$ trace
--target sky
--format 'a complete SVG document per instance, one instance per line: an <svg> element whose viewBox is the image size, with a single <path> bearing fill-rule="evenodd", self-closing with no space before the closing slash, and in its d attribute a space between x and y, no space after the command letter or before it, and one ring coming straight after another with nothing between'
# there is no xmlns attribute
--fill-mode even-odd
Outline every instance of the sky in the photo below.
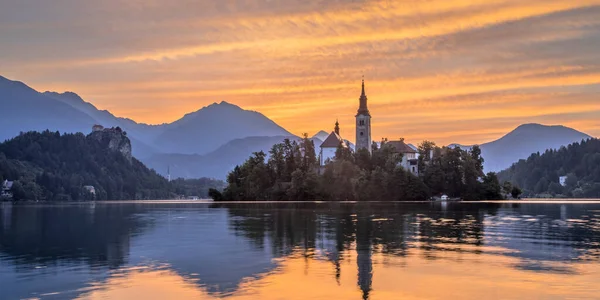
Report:
<svg viewBox="0 0 600 300"><path fill-rule="evenodd" d="M361 80L364 75L374 139L403 137L409 141L433 140L439 144L456 143L481 143L496 139L523 123L561 124L600 137L600 0L487 0L483 1L441 0L113 0L93 1L67 0L0 0L0 75L24 82L38 91L74 91L89 102L116 115L151 124L171 122L214 102L226 101L262 113L295 134L331 131L337 118L340 123L342 136L354 141L354 117L358 108Z"/></svg>

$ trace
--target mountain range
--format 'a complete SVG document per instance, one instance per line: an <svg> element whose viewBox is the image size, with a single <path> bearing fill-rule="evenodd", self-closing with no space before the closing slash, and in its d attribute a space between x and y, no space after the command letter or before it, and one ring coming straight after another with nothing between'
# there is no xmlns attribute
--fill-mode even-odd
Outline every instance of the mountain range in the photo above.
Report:
<svg viewBox="0 0 600 300"><path fill-rule="evenodd" d="M280 142L287 138L294 140L300 139L259 112L247 110L226 102L214 103L184 116L175 122L156 125L138 123L130 119L118 117L106 110L100 110L73 92L39 92L18 81L13 81L0 76L0 105L3 109L0 121L0 141L11 138L25 131L57 130L61 132L89 132L93 124L100 124L106 127L120 127L127 132L132 144L133 155L147 165L165 176L169 169L172 177L210 177L222 179L236 165L241 163L255 151L268 151L273 144ZM481 144L482 154L485 160L485 171L499 171L508 167L513 163L535 152L540 152L590 138L587 134L562 126L549 126L537 124L524 124L497 140L487 143ZM316 147L330 134L326 131L318 131L312 138ZM470 147L453 143L451 146Z"/></svg>
<svg viewBox="0 0 600 300"><path fill-rule="evenodd" d="M134 155L141 160L156 154L172 153L191 154L205 154L210 153L231 140L253 136L294 136L292 134L258 112L244 110L237 106L226 102L214 103L189 114L172 123L157 125L138 123L130 119L118 117L105 110L100 110L73 92L58 93L54 92L38 92L21 82L9 80L0 76L0 103L3 107L3 116L0 120L0 141L13 137L22 131L40 131L48 129L64 132L89 132L93 124L99 124L105 127L120 127L128 133L133 145Z"/></svg>

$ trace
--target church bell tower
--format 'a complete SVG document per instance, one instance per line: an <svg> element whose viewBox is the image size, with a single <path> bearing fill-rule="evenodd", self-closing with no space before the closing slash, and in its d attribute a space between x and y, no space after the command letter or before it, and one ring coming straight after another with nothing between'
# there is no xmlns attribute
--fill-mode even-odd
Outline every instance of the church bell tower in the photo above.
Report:
<svg viewBox="0 0 600 300"><path fill-rule="evenodd" d="M364 79L363 77L362 84L362 91L359 100L359 108L356 117L356 152L360 149L367 149L370 154L372 151L371 142L372 144L371 131L371 116L367 107L367 97L365 93Z"/></svg>

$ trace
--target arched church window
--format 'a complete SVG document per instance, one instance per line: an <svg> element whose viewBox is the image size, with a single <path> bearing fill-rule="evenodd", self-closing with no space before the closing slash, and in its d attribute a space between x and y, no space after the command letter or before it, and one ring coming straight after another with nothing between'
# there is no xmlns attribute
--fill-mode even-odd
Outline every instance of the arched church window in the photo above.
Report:
<svg viewBox="0 0 600 300"><path fill-rule="evenodd" d="M363 132L360 132L360 136L363 136Z"/></svg>

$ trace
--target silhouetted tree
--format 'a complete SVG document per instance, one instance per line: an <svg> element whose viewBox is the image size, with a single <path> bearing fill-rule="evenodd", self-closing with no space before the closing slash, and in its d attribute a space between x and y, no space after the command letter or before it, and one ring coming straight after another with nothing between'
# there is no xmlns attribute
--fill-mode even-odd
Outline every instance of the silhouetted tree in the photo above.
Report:
<svg viewBox="0 0 600 300"><path fill-rule="evenodd" d="M483 160L479 147L475 146L468 152L457 148L437 148L433 142L422 142L420 152L426 158L419 161L422 168L419 178L401 167L402 155L383 138L380 147L374 147L372 154L363 149L353 153L351 149L342 143L338 146L334 159L320 169L314 151L314 145L305 134L300 143L286 139L281 144L272 145L267 163L264 153L256 153L241 165L236 167L228 174L227 181L228 185L222 194L223 200L315 200L319 199L341 201L349 200L370 201L399 201L428 199L431 194L447 193L453 196L472 200L483 199L501 199L499 183L495 174L483 175ZM290 172L292 167L297 168Z"/></svg>

